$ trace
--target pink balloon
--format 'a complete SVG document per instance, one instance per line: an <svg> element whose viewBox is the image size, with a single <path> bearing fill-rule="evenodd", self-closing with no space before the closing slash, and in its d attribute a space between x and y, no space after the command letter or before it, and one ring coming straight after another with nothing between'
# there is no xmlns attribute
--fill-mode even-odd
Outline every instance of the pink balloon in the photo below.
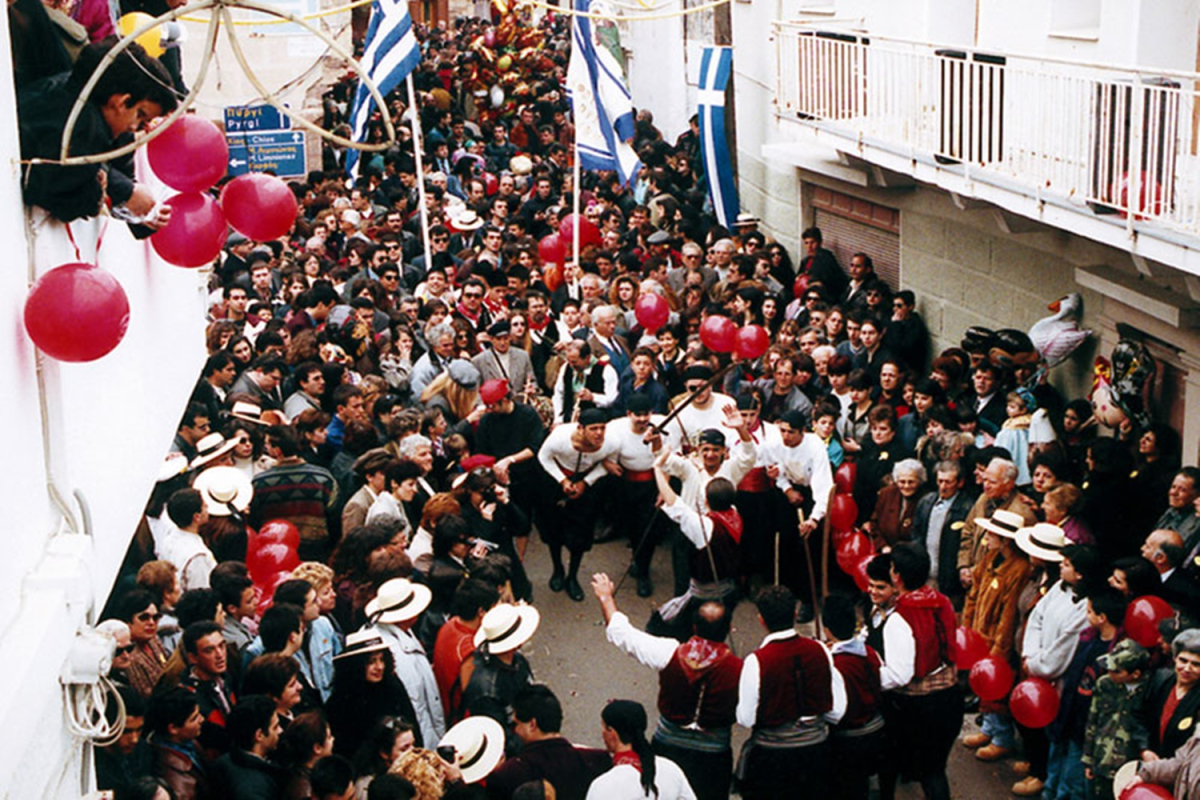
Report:
<svg viewBox="0 0 1200 800"><path fill-rule="evenodd" d="M173 196L168 202L171 212L168 224L149 238L155 251L168 263L185 267L198 267L210 264L216 259L225 243L228 232L225 217L217 203L208 194L186 193Z"/></svg>
<svg viewBox="0 0 1200 800"><path fill-rule="evenodd" d="M299 532L293 524L285 520L271 520L262 525L257 535L253 539L249 549L254 550L258 546L254 543L264 544L271 543L282 543L294 551L298 548L300 541Z"/></svg>
<svg viewBox="0 0 1200 800"><path fill-rule="evenodd" d="M564 263L566 248L559 233L552 233L543 238L539 241L538 248L539 256L543 263L562 265Z"/></svg>
<svg viewBox="0 0 1200 800"><path fill-rule="evenodd" d="M1014 718L1023 726L1034 729L1045 727L1055 720L1060 706L1059 694L1049 682L1041 678L1031 677L1017 684L1014 688L1009 700L1009 708Z"/></svg>
<svg viewBox="0 0 1200 800"><path fill-rule="evenodd" d="M717 315L710 315L701 324L699 332L701 341L709 350L719 353L727 353L732 352L737 328L736 324L729 318Z"/></svg>
<svg viewBox="0 0 1200 800"><path fill-rule="evenodd" d="M759 325L748 325L737 330L735 336L734 351L742 360L752 360L756 359L766 352L770 344L770 337L766 329Z"/></svg>
<svg viewBox="0 0 1200 800"><path fill-rule="evenodd" d="M653 333L668 322L670 311L669 306L664 298L653 292L647 292L639 296L635 304L635 315L639 324L648 332Z"/></svg>
<svg viewBox="0 0 1200 800"><path fill-rule="evenodd" d="M1003 659L992 656L988 656L979 660L971 669L969 677L969 683L971 688L982 701L993 701L1001 699L1006 695L1013 684L1014 674L1012 667Z"/></svg>
<svg viewBox="0 0 1200 800"><path fill-rule="evenodd" d="M212 122L194 115L184 115L147 145L147 153L151 168L162 181L179 192L199 192L208 189L225 175L229 155L225 136Z"/></svg>
<svg viewBox="0 0 1200 800"><path fill-rule="evenodd" d="M277 177L261 173L248 173L235 178L225 185L221 192L220 203L229 222L235 229L254 241L271 241L284 236L291 231L296 219L298 206L295 196L285 182Z"/></svg>
<svg viewBox="0 0 1200 800"><path fill-rule="evenodd" d="M580 226L580 250L589 246L601 246L603 238L597 226L588 219L582 217L578 218ZM565 247L570 248L573 244L573 237L577 214L568 214L560 221L559 234Z"/></svg>
<svg viewBox="0 0 1200 800"><path fill-rule="evenodd" d="M990 649L988 643L981 634L974 630L960 625L956 630L955 637L955 654L954 658L956 667L960 670L969 670L982 659L988 656Z"/></svg>
<svg viewBox="0 0 1200 800"><path fill-rule="evenodd" d="M1166 601L1156 596L1148 595L1134 599L1127 607L1124 622L1125 631L1128 636L1141 645L1148 648L1156 646L1162 639L1158 627L1159 622L1172 616L1175 612Z"/></svg>
<svg viewBox="0 0 1200 800"><path fill-rule="evenodd" d="M109 272L90 264L68 263L50 270L34 283L25 301L24 322L30 338L45 353L55 359L68 362L87 362L101 358L115 348L122 340L128 327L130 308L127 296L120 284Z"/></svg>

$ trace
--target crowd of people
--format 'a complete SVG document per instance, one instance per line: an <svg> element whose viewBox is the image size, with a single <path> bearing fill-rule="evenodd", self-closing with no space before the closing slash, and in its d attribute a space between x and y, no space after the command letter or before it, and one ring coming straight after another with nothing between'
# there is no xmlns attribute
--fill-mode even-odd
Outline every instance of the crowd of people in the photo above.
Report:
<svg viewBox="0 0 1200 800"><path fill-rule="evenodd" d="M364 154L348 189L344 151L327 146L323 170L291 182L301 210L288 236L260 243L233 233L211 274L207 358L99 629L115 640L111 678L124 703L124 735L95 754L98 782L121 798L509 798L868 797L872 776L885 799L901 779L919 782L927 798L950 798L945 764L969 714L979 714L980 731L960 740L982 762L1014 759L1014 795L1052 798L1109 797L1120 766L1139 760L1138 780L1173 786L1177 797L1197 796L1195 722L1200 695L1200 470L1183 464L1179 433L1160 423L1102 431L1086 398L1063 398L1034 361L995 358L995 334L977 326L934 358L915 295L876 276L869 253L856 252L844 268L812 227L797 261L748 214L726 229L710 213L695 121L672 145L641 110L633 143L644 166L633 185L594 171L573 186L571 111L563 96L569 24L550 14L538 27L473 20L419 30L418 109L388 98L401 135L390 150ZM574 746L561 735L563 703L520 652L540 626L537 604L584 602L589 591L599 603L609 642L659 674L658 720L633 701L613 700L602 713L603 750ZM964 635L985 641L987 654L1054 686L1060 706L1049 727L1018 725L1004 698L979 701L955 664ZM95 99L97 149L174 105L166 74L134 47ZM65 218L93 213L103 193L146 233L156 226L131 175L111 163L101 173L41 172L26 197ZM638 596L655 596L652 564L672 587L643 627L618 609L614 580L586 571L587 552L605 540L627 544ZM535 43L539 66L496 104L481 75L481 42L507 25L509 41ZM864 591L825 548L838 484L853 497L852 527L870 542ZM715 315L766 329L771 345L754 359L710 350L701 329ZM1125 634L1126 607L1146 595L1162 598L1176 611L1149 650ZM727 645L734 607L749 598L766 632L760 647L740 656ZM58 80L43 122L50 125L108 43ZM560 265L548 238L586 220L595 236ZM354 83L344 80L325 97L325 127L344 127ZM637 299L651 292L671 309L665 325L646 330ZM546 546L552 571L536 580L524 569L528 548ZM426 150L422 175L412 152L414 125ZM732 752L735 725L751 731L741 754ZM583 219L568 219L577 192Z"/></svg>

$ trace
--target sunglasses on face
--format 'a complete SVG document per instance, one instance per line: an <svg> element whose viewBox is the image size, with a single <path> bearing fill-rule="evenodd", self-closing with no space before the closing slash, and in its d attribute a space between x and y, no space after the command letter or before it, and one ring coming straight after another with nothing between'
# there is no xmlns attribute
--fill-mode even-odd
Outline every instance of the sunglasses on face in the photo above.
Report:
<svg viewBox="0 0 1200 800"><path fill-rule="evenodd" d="M151 614L147 612L136 614L135 619L140 622L148 622L152 621L157 622L163 617L162 613Z"/></svg>
<svg viewBox="0 0 1200 800"><path fill-rule="evenodd" d="M483 297L483 294L478 292L469 292L463 294L464 298L472 299L478 299Z"/></svg>
<svg viewBox="0 0 1200 800"><path fill-rule="evenodd" d="M116 647L114 655L119 657L120 656L130 654L134 652L136 646L132 644L120 647Z"/></svg>

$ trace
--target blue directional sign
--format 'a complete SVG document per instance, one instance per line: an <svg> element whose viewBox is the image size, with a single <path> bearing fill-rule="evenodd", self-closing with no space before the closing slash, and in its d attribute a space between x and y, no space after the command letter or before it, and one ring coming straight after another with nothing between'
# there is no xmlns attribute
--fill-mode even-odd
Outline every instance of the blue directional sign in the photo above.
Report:
<svg viewBox="0 0 1200 800"><path fill-rule="evenodd" d="M290 129L290 119L271 105L228 107L225 112L226 136L229 152L229 174L235 176L254 171L269 171L279 176L303 176L306 172L306 149L304 132Z"/></svg>

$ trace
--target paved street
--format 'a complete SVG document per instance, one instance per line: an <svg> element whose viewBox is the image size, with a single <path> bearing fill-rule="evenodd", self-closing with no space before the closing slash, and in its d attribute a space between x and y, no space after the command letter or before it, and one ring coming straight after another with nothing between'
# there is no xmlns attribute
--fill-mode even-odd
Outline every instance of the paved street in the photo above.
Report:
<svg viewBox="0 0 1200 800"><path fill-rule="evenodd" d="M536 537L530 543L526 566L535 588L535 602L542 615L541 628L523 651L530 660L537 679L551 686L563 702L565 715L563 733L576 744L601 747L599 713L608 700L619 698L634 699L646 705L653 728L657 690L657 674L617 651L605 640L601 612L590 591L584 603L574 603L563 594L553 595L546 586L551 569L546 549ZM1012 797L1008 789L1015 780L1011 770L1011 760L991 765L977 763L966 749L956 745L951 762L950 779L954 797L975 800ZM661 546L654 560L655 596L648 601L637 597L633 578L626 580L617 597L618 606L638 625L644 624L655 604L668 600L671 588L669 558ZM596 546L585 558L582 572L606 571L618 582L629 563L629 549L622 543L612 542ZM748 653L756 647L764 634L749 603L741 603L735 615L732 643L738 654ZM919 787L906 784L896 795L904 800L921 798ZM747 732L735 727L735 753ZM969 732L976 729L968 717Z"/></svg>

